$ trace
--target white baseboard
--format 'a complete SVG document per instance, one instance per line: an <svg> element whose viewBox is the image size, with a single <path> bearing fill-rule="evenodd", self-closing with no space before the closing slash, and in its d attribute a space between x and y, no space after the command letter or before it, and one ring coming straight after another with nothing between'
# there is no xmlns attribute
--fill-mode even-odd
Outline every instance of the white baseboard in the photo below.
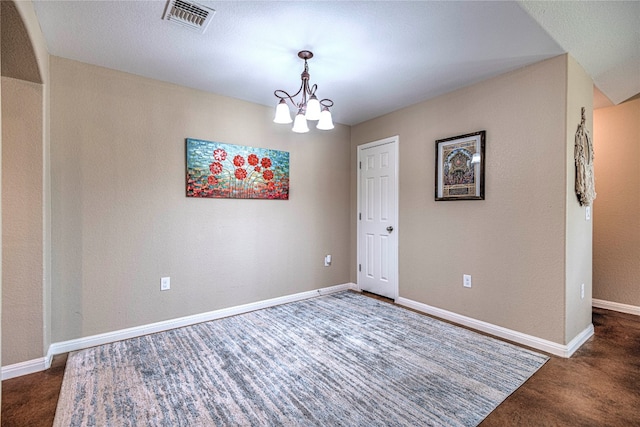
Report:
<svg viewBox="0 0 640 427"><path fill-rule="evenodd" d="M566 358L570 357L585 341L593 335L594 331L593 325L591 324L568 344L564 345L526 334L495 325L425 304L400 297L395 302L399 304L416 310L431 315L498 337L549 353L558 356Z"/></svg>
<svg viewBox="0 0 640 427"><path fill-rule="evenodd" d="M47 362L46 357L41 357L43 358L34 359L2 367L2 380L5 380L41 371L47 369Z"/></svg>
<svg viewBox="0 0 640 427"><path fill-rule="evenodd" d="M357 286L353 282L324 288L242 305L169 320L110 332L51 344L45 357L2 367L2 380L45 370L50 367L53 356L59 354L132 338L173 329L253 311L282 304L311 298L352 289L357 290Z"/></svg>
<svg viewBox="0 0 640 427"><path fill-rule="evenodd" d="M51 344L51 354L59 354L110 343L127 339L178 328L240 314L278 305L351 289L351 284L343 284L329 287L251 303L203 313L135 327L115 331Z"/></svg>
<svg viewBox="0 0 640 427"><path fill-rule="evenodd" d="M588 324L590 325L586 328L570 341L566 346L566 354L561 357L570 357L590 338L594 335L594 328L593 324Z"/></svg>
<svg viewBox="0 0 640 427"><path fill-rule="evenodd" d="M592 305L593 307L605 309L619 312L631 314L640 316L640 307L631 305L614 302L607 301L598 299L592 299Z"/></svg>

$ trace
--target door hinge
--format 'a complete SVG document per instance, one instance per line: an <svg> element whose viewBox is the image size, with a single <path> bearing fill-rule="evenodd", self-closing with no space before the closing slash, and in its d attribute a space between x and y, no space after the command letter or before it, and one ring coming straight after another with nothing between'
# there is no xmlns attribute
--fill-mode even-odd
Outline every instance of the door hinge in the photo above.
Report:
<svg viewBox="0 0 640 427"><path fill-rule="evenodd" d="M361 272L361 264L359 264L359 272Z"/></svg>
<svg viewBox="0 0 640 427"><path fill-rule="evenodd" d="M361 220L361 213L359 213L359 220Z"/></svg>
<svg viewBox="0 0 640 427"><path fill-rule="evenodd" d="M359 162L359 169L362 169L362 162Z"/></svg>

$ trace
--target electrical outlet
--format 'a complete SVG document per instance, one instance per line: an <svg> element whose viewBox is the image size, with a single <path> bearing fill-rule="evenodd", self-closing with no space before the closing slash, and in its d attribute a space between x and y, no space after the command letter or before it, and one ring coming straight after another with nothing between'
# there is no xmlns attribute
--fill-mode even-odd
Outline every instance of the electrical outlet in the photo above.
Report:
<svg viewBox="0 0 640 427"><path fill-rule="evenodd" d="M472 286L472 280L471 275L464 274L463 277L463 286L469 288L473 287Z"/></svg>
<svg viewBox="0 0 640 427"><path fill-rule="evenodd" d="M580 293L581 299L584 299L585 293L585 284L583 283L580 288Z"/></svg>
<svg viewBox="0 0 640 427"><path fill-rule="evenodd" d="M330 266L332 262L332 258L331 255L326 255L324 259L324 265L325 267L329 267Z"/></svg>
<svg viewBox="0 0 640 427"><path fill-rule="evenodd" d="M585 211L585 220L588 221L591 219L591 208L590 206L586 206Z"/></svg>
<svg viewBox="0 0 640 427"><path fill-rule="evenodd" d="M161 285L160 290L163 291L170 290L170 277L164 277L162 278L161 279Z"/></svg>

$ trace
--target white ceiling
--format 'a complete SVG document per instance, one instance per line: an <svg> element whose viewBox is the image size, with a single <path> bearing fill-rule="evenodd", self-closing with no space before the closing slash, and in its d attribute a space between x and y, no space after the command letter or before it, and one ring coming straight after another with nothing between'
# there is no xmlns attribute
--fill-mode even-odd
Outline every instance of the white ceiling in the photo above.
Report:
<svg viewBox="0 0 640 427"><path fill-rule="evenodd" d="M298 89L303 63L297 56L298 50L309 49L316 55L309 61L310 81L318 85L319 98L331 98L335 103L332 113L336 122L352 125L535 62L568 52L587 70L602 93L616 104L640 93L640 2L578 2L390 1L197 1L217 11L204 35L162 20L166 1L33 1L50 54L270 106L277 105L273 90L282 89L294 93Z"/></svg>

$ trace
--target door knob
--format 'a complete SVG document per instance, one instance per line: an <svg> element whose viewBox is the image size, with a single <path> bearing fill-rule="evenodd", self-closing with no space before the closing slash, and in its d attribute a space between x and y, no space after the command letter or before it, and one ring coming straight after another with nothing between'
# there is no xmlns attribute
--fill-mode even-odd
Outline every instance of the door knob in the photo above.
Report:
<svg viewBox="0 0 640 427"><path fill-rule="evenodd" d="M392 226L388 226L386 229L390 234L393 230L393 227Z"/></svg>

